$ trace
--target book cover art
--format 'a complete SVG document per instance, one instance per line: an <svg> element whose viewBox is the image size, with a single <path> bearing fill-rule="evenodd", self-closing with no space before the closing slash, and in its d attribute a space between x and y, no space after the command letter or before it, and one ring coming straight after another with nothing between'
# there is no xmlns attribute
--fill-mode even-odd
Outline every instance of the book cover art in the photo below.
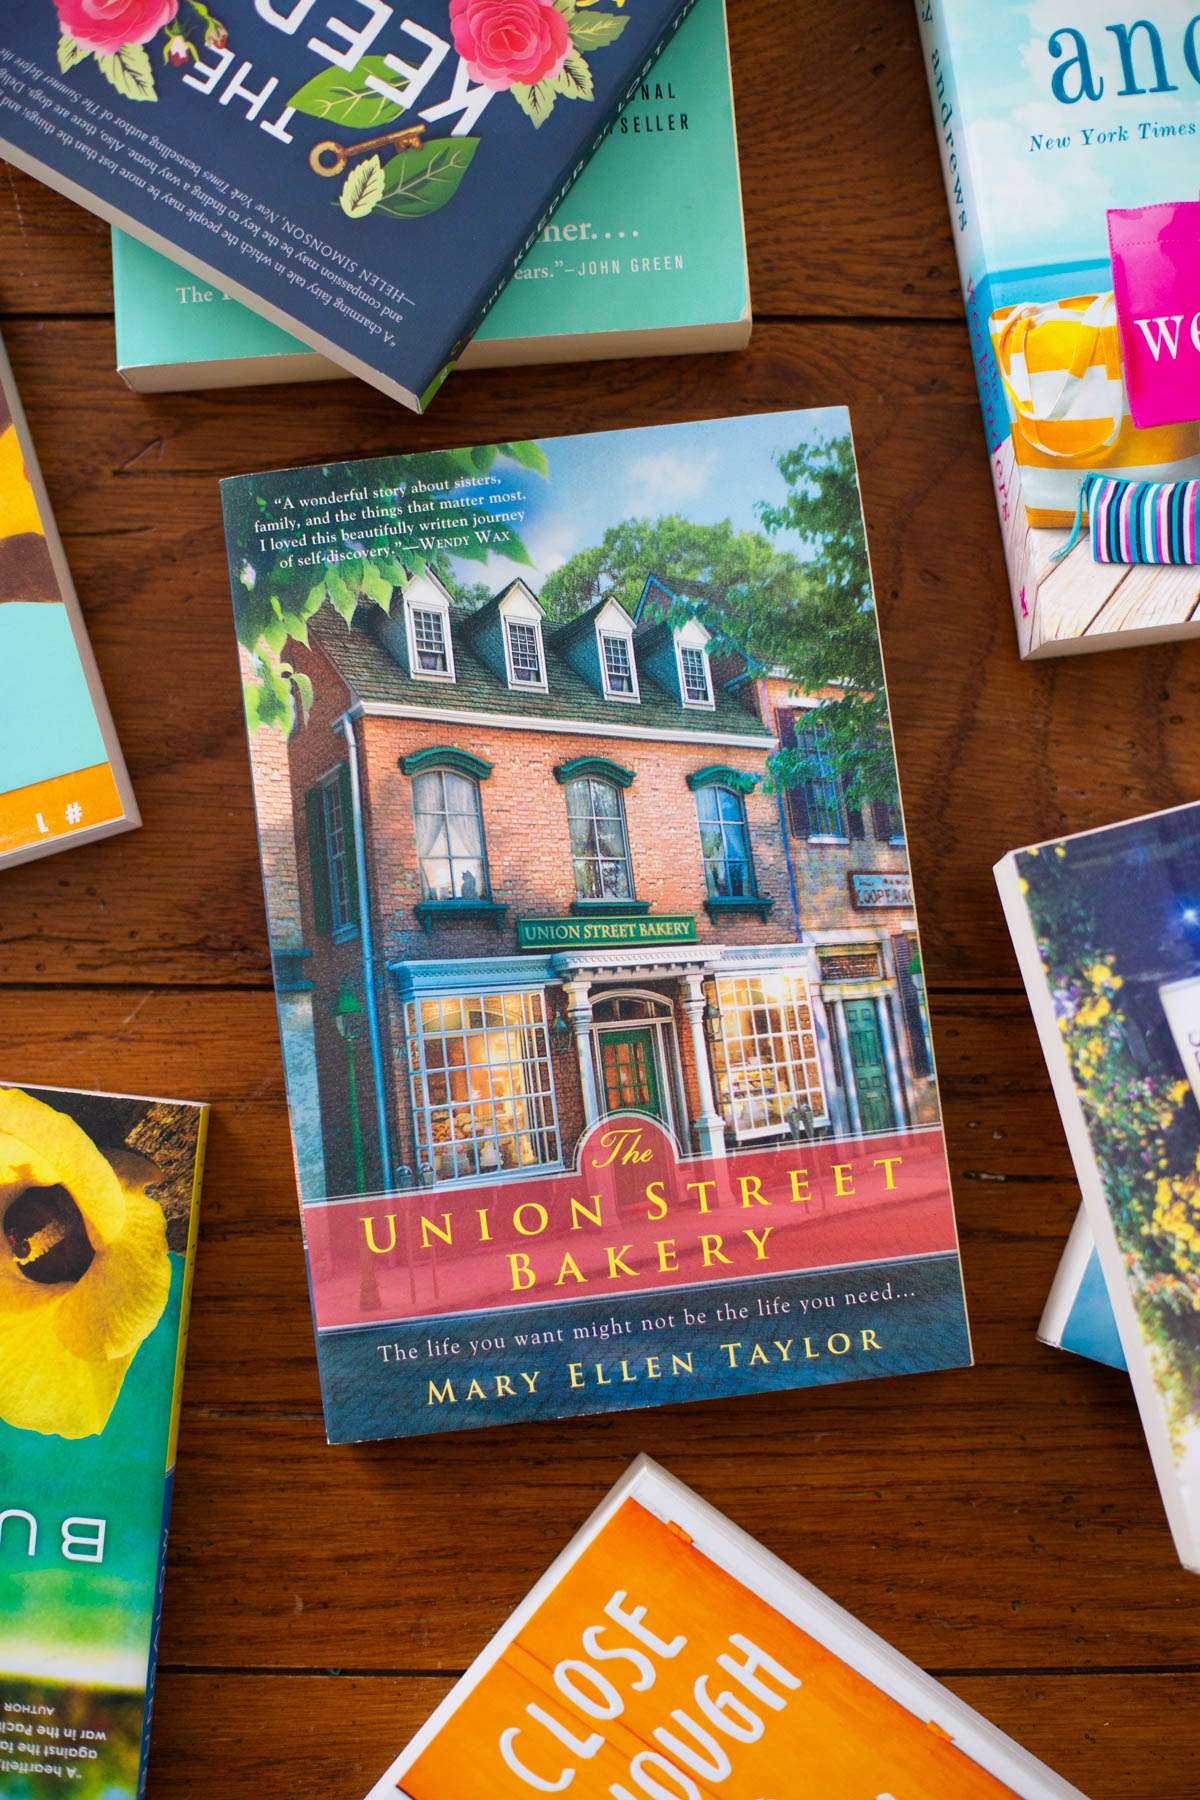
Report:
<svg viewBox="0 0 1200 1800"><path fill-rule="evenodd" d="M139 817L8 362L0 344L0 868L140 824Z"/></svg>
<svg viewBox="0 0 1200 1800"><path fill-rule="evenodd" d="M699 0L630 100L561 208L543 230L458 360L458 367L742 347L750 334L749 296L723 0ZM332 378L345 373L286 332L125 233L114 232L114 288L118 368L136 389Z"/></svg>
<svg viewBox="0 0 1200 1800"><path fill-rule="evenodd" d="M834 408L469 449L232 478L223 491L282 1035L328 1431L335 1440L427 1432L963 1364L969 1351L908 864L847 414Z"/></svg>
<svg viewBox="0 0 1200 1800"><path fill-rule="evenodd" d="M1083 1800L1081 1795L644 1456L635 1463L372 1791L368 1800L471 1800L570 1791L582 1800L753 1800L803 1791L838 1800L947 1800Z"/></svg>
<svg viewBox="0 0 1200 1800"><path fill-rule="evenodd" d="M1018 851L997 867L999 885L1092 1227L1108 1292L1178 1553L1187 1567L1200 1568L1200 1369L1196 1323L1200 1280L1200 1110L1197 1105L1200 972L1200 807L1192 805Z"/></svg>
<svg viewBox="0 0 1200 1800"><path fill-rule="evenodd" d="M1200 462L1200 401L1192 367L1200 368L1190 256L1200 243L1200 207L1195 170L1200 88L1192 8L1178 0L1161 0L1139 17L1117 20L1092 3L1062 13L961 0L917 0L930 86L1023 657L1043 656L1193 635L1200 592L1200 544L1194 525Z"/></svg>
<svg viewBox="0 0 1200 1800"><path fill-rule="evenodd" d="M0 1619L0 1796L5 1800L48 1800L68 1790L87 1800L134 1800L144 1794L155 1666L207 1113L201 1105L54 1089L0 1087Z"/></svg>
<svg viewBox="0 0 1200 1800"><path fill-rule="evenodd" d="M1080 1205L1036 1332L1039 1340L1052 1347L1063 1349L1121 1370L1127 1366L1085 1204Z"/></svg>
<svg viewBox="0 0 1200 1800"><path fill-rule="evenodd" d="M417 0L405 11L379 0L338 5L336 0L258 1L221 20L200 0L131 0L97 9L85 0L39 0L7 17L0 32L0 153L234 295L408 406L421 410L687 6L689 0L632 0L621 6L560 0Z"/></svg>

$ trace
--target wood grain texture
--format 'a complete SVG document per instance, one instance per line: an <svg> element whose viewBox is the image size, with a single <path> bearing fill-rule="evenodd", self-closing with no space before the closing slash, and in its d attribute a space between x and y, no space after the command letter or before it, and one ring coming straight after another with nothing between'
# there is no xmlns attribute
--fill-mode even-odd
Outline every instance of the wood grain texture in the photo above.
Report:
<svg viewBox="0 0 1200 1800"><path fill-rule="evenodd" d="M214 1106L179 1457L150 1796L358 1800L634 1454L644 1448L1097 1800L1194 1800L1200 1793L1194 1726L1200 1588L1176 1564L1126 1379L1038 1345L1033 1331L1078 1199L1070 1162L996 899L990 865L1011 846L1195 797L1200 785L1196 649L1175 645L1021 667L910 0L860 0L783 15L777 0L728 0L757 329L746 355L457 376L420 421L355 382L202 396L135 397L114 376L107 229L0 164L0 314L146 822L141 832L7 872L0 880L0 1078L210 1098ZM955 1373L356 1448L324 1446L260 894L217 484L225 473L403 449L843 401L852 411L889 673L977 1365Z"/></svg>

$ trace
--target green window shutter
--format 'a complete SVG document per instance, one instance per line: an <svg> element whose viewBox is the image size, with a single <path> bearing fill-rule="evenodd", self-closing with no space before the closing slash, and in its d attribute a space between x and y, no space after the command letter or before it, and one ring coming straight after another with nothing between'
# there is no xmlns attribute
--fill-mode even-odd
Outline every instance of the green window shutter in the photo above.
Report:
<svg viewBox="0 0 1200 1800"><path fill-rule="evenodd" d="M351 918L357 923L359 915L359 895L356 840L354 825L353 800L350 769L348 765L340 765L338 783L341 806L343 838L345 844L348 900Z"/></svg>
<svg viewBox="0 0 1200 1800"><path fill-rule="evenodd" d="M310 881L315 927L318 934L327 935L331 929L331 914L329 874L326 850L325 827L322 789L317 787L310 790L305 797L305 806L310 872Z"/></svg>

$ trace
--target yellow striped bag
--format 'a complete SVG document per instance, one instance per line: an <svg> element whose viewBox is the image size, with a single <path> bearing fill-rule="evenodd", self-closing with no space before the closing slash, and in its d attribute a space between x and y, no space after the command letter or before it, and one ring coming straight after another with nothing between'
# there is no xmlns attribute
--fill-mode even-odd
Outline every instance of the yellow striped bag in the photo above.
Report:
<svg viewBox="0 0 1200 1800"><path fill-rule="evenodd" d="M1027 516L1031 526L1071 526L1076 516L1080 471L1106 471L1133 480L1175 481L1200 476L1200 421L1137 429L1129 415L1114 298L1110 292L1000 308L991 314L988 326L1010 413L1014 456L1020 466Z"/></svg>

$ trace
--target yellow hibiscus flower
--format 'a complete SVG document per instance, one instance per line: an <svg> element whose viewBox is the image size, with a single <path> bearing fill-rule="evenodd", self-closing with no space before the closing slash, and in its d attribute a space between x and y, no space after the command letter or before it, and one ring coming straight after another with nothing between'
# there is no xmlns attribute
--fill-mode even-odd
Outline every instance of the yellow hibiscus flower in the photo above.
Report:
<svg viewBox="0 0 1200 1800"><path fill-rule="evenodd" d="M103 1432L135 1353L160 1320L171 1286L163 1210L143 1191L160 1173L150 1161L126 1151L104 1155L72 1119L18 1089L0 1089L0 1417L14 1427L75 1439Z"/></svg>

